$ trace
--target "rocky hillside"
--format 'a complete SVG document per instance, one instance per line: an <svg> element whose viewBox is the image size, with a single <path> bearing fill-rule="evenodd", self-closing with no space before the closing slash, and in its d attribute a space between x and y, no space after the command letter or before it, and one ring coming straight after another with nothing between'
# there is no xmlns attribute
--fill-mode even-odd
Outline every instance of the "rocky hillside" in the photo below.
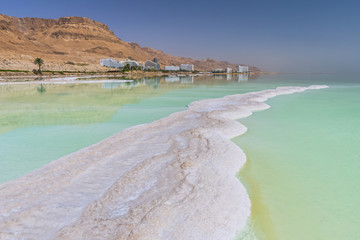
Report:
<svg viewBox="0 0 360 240"><path fill-rule="evenodd" d="M123 41L116 36L106 25L84 17L64 17L57 19L25 18L20 18L12 17L0 14L0 69L31 70L36 67L32 63L35 57L40 57L44 59L45 65L44 69L53 71L58 70L62 71L69 70L83 71L106 70L99 65L99 59L104 58L111 58L119 60L124 58L128 58L143 61L157 57L162 66L171 64L178 65L184 63L195 64L195 69L202 70L212 70L216 68L236 67L236 65L226 62L219 62L211 59L201 60L195 60L190 58L176 57L148 47L141 47L136 43L131 43ZM251 67L252 70L258 70L257 68Z"/></svg>

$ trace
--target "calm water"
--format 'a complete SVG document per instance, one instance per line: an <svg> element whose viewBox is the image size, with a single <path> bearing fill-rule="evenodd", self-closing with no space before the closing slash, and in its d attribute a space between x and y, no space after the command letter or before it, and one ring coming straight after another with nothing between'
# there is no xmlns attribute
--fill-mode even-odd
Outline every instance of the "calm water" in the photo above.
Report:
<svg viewBox="0 0 360 240"><path fill-rule="evenodd" d="M118 132L123 129L139 124L150 122L166 116L172 113L186 109L187 104L196 100L216 97L243 92L251 91L255 88L248 89L243 79L234 78L230 79L224 75L215 77L196 79L192 77L148 78L130 83L119 83L65 84L46 84L0 85L0 182L7 181L23 175L55 159L95 143Z"/></svg>
<svg viewBox="0 0 360 240"><path fill-rule="evenodd" d="M239 137L233 140L246 152L248 159L246 166L240 173L240 179L245 183L252 201L252 227L259 239L290 239L294 240L329 239L360 239L360 128L360 78L347 78L343 76L334 76L322 80L332 88L316 91L310 91L298 94L282 96L269 100L268 104L272 106L270 110L259 112L248 118L240 121L250 129L245 135Z"/></svg>
<svg viewBox="0 0 360 240"><path fill-rule="evenodd" d="M248 161L239 176L247 188L253 204L252 209L251 229L259 239L360 239L360 208L357 203L360 202L360 149L360 128L357 124L360 118L360 78L337 75L276 75L261 77L247 81L244 77L219 76L203 78L164 78L144 79L131 83L108 83L49 85L0 85L0 182L8 181L25 174L53 160L99 141L125 128L139 124L153 121L174 112L184 110L189 103L196 100L290 85L303 86L314 84L328 84L330 89L312 91L278 97L268 101L272 108L241 120L249 129L246 134L233 140L247 153Z"/></svg>

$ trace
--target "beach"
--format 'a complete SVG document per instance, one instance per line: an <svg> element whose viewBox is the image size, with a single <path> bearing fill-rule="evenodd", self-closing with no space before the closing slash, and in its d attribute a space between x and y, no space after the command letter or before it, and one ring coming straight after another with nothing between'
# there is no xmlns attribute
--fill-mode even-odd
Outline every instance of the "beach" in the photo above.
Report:
<svg viewBox="0 0 360 240"><path fill-rule="evenodd" d="M214 1L194 1L182 3L103 1L88 1L85 8L82 1L20 1L3 1L0 16L0 240L210 240L360 240L360 84L359 3L353 1L348 3L317 1L278 2L274 4L268 1L231 1L220 4Z"/></svg>
<svg viewBox="0 0 360 240"><path fill-rule="evenodd" d="M229 140L246 132L246 127L234 120L250 116L253 112L270 108L264 102L268 99L279 95L290 94L307 90L326 88L326 85L306 87L280 87L273 89L228 96L217 99L202 100L191 103L185 111L174 113L157 121L128 128L100 142L54 161L22 177L0 185L0 237L6 239L20 238L67 239L87 238L92 239L231 239L246 226L250 213L251 202L245 188L235 176L246 161L246 157L242 150Z"/></svg>

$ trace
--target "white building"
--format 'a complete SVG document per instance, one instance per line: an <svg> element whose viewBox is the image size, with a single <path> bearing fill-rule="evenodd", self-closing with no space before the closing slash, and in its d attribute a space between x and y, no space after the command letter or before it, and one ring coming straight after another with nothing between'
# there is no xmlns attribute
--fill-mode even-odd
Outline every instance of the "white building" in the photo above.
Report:
<svg viewBox="0 0 360 240"><path fill-rule="evenodd" d="M241 73L248 73L249 71L249 67L247 66L240 66L242 65L238 66L238 72Z"/></svg>
<svg viewBox="0 0 360 240"><path fill-rule="evenodd" d="M150 60L148 60L147 62L146 60L144 67L145 69L149 69L160 70L160 64Z"/></svg>
<svg viewBox="0 0 360 240"><path fill-rule="evenodd" d="M140 65L140 63L136 61L132 60L127 60L125 61L121 61L120 63L124 65L124 66L128 64L129 64L130 67L139 67Z"/></svg>
<svg viewBox="0 0 360 240"><path fill-rule="evenodd" d="M180 69L180 67L178 66L166 66L165 65L164 70L169 71L179 71Z"/></svg>
<svg viewBox="0 0 360 240"><path fill-rule="evenodd" d="M223 69L218 68L217 70L216 68L214 72L216 73L220 73L224 72Z"/></svg>
<svg viewBox="0 0 360 240"><path fill-rule="evenodd" d="M109 59L100 59L100 65L107 67L114 68L123 68L124 66L123 64L116 61L117 60Z"/></svg>
<svg viewBox="0 0 360 240"><path fill-rule="evenodd" d="M115 60L108 58L110 59L100 59L100 64L103 66L113 68L119 68L121 69L128 64L131 67L138 67L142 65L138 62L133 60L125 60L118 62Z"/></svg>
<svg viewBox="0 0 360 240"><path fill-rule="evenodd" d="M225 72L228 73L232 73L232 68L226 68Z"/></svg>
<svg viewBox="0 0 360 240"><path fill-rule="evenodd" d="M192 64L181 64L180 67L181 70L186 71L194 71L194 65Z"/></svg>

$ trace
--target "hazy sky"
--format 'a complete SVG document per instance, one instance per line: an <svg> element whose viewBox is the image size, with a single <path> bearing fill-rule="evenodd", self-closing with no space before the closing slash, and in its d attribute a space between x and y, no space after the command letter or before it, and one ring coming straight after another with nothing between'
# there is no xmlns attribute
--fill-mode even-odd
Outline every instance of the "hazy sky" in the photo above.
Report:
<svg viewBox="0 0 360 240"><path fill-rule="evenodd" d="M305 0L301 1L281 0L246 0L201 1L191 0L174 1L156 0L151 1L139 0L64 0L60 1L30 0L15 0L1 2L0 13L18 17L31 17L58 18L64 16L85 16L106 24L122 39L129 42L136 42L143 46L152 47L174 55L194 58L198 59L211 58L233 62L254 65L264 70L290 72L343 72L347 71L360 72L360 1Z"/></svg>

